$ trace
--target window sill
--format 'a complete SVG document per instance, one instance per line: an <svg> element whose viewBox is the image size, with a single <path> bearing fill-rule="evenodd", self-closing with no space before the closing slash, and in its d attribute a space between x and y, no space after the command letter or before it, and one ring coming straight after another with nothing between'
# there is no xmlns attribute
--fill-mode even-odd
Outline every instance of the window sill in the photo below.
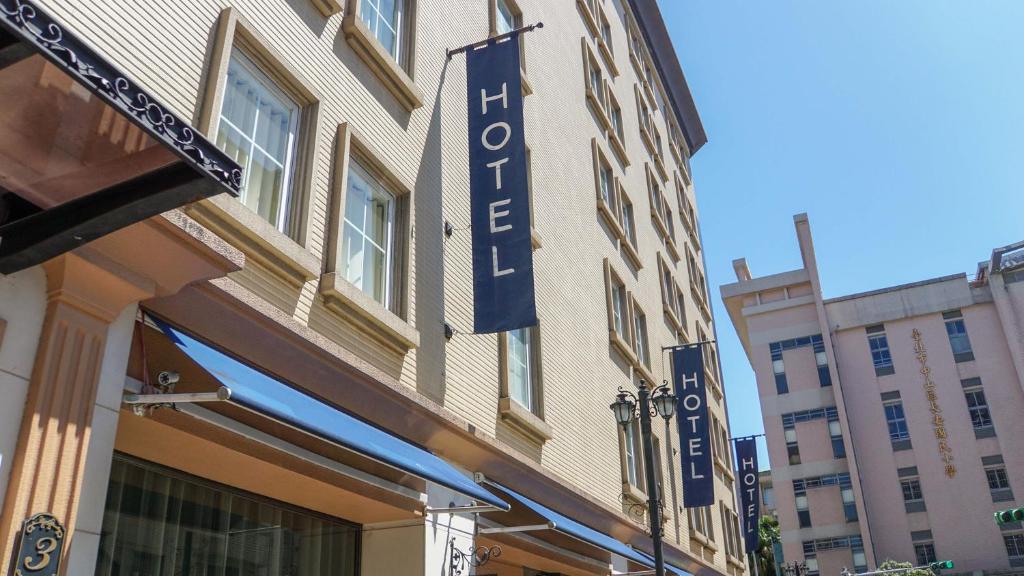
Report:
<svg viewBox="0 0 1024 576"><path fill-rule="evenodd" d="M635 70L637 77L641 79L644 78L644 72L642 64L640 61L640 58L632 48L632 44L630 44L629 58Z"/></svg>
<svg viewBox="0 0 1024 576"><path fill-rule="evenodd" d="M614 55L603 38L599 38L597 42L599 50L605 62L612 77L618 77L620 74L614 59Z"/></svg>
<svg viewBox="0 0 1024 576"><path fill-rule="evenodd" d="M996 437L996 432L993 426L985 426L987 427L974 428L974 434L976 439L980 439Z"/></svg>
<svg viewBox="0 0 1024 576"><path fill-rule="evenodd" d="M599 31L598 25L595 16L591 11L585 0L577 0L577 3L582 14L585 23L590 32L594 35L598 35Z"/></svg>
<svg viewBox="0 0 1024 576"><path fill-rule="evenodd" d="M542 238L535 228L531 227L531 244L533 249L536 250L542 248L543 245Z"/></svg>
<svg viewBox="0 0 1024 576"><path fill-rule="evenodd" d="M622 164L626 167L630 166L630 162L624 145L618 134L612 129L608 131L609 135L609 141L613 150L618 157Z"/></svg>
<svg viewBox="0 0 1024 576"><path fill-rule="evenodd" d="M645 78L642 83L644 88L645 93L649 100L649 103L653 111L659 110L657 100L654 93L653 87Z"/></svg>
<svg viewBox="0 0 1024 576"><path fill-rule="evenodd" d="M894 452L899 451L904 451L912 449L912 444L910 439L905 439L901 440L895 440L891 441L892 448Z"/></svg>
<svg viewBox="0 0 1024 576"><path fill-rule="evenodd" d="M1004 489L1000 489L990 490L991 495L993 503L1013 501L1015 500L1012 490L1009 487Z"/></svg>
<svg viewBox="0 0 1024 576"><path fill-rule="evenodd" d="M347 321L352 323L363 332L397 352L403 355L412 349L418 347L419 335L417 330L392 312L335 273L324 273L320 278L319 291L327 306L336 311Z"/></svg>
<svg viewBox="0 0 1024 576"><path fill-rule="evenodd" d="M658 384L657 380L650 368L638 361L634 363L634 368L638 371L640 376L647 384L651 388L655 388Z"/></svg>
<svg viewBox="0 0 1024 576"><path fill-rule="evenodd" d="M672 236L666 236L665 240L667 249L674 262L679 262L681 259L681 255L676 242Z"/></svg>
<svg viewBox="0 0 1024 576"><path fill-rule="evenodd" d="M638 487L634 486L627 481L623 480L622 487L622 493L624 498L636 503L642 506L646 511L648 497L646 493Z"/></svg>
<svg viewBox="0 0 1024 576"><path fill-rule="evenodd" d="M640 131L641 138L649 154L654 155L656 151L652 137L646 127L641 124Z"/></svg>
<svg viewBox="0 0 1024 576"><path fill-rule="evenodd" d="M735 479L733 472L727 464L720 458L716 456L713 459L715 466L719 468L725 477L727 477L730 481L734 481Z"/></svg>
<svg viewBox="0 0 1024 576"><path fill-rule="evenodd" d="M311 2L326 19L342 11L343 7L339 0L310 0Z"/></svg>
<svg viewBox="0 0 1024 576"><path fill-rule="evenodd" d="M894 367L890 365L890 366L875 367L875 371L876 377L881 377L890 375L895 374Z"/></svg>
<svg viewBox="0 0 1024 576"><path fill-rule="evenodd" d="M527 77L525 69L521 68L520 70L521 74L521 87L522 95L525 97L533 94L533 90L532 85L529 81Z"/></svg>
<svg viewBox="0 0 1024 576"><path fill-rule="evenodd" d="M971 352L955 353L954 355L954 359L956 363L961 363L973 361L975 360L975 358L972 351Z"/></svg>
<svg viewBox="0 0 1024 576"><path fill-rule="evenodd" d="M185 213L244 253L246 260L257 263L296 288L318 276L321 264L318 258L239 201L226 195L220 195L186 206Z"/></svg>
<svg viewBox="0 0 1024 576"><path fill-rule="evenodd" d="M598 210L617 238L624 238L625 234L614 213L611 207L606 203L602 197L598 196L597 205Z"/></svg>
<svg viewBox="0 0 1024 576"><path fill-rule="evenodd" d="M744 562L736 558L730 554L725 555L727 559L727 563L733 566L738 568L745 569L745 565Z"/></svg>
<svg viewBox="0 0 1024 576"><path fill-rule="evenodd" d="M594 92L592 88L588 85L586 89L586 97L591 106L598 118L599 124L603 130L611 130L611 124L603 105Z"/></svg>
<svg viewBox="0 0 1024 576"><path fill-rule="evenodd" d="M540 418L509 397L501 397L499 401L499 413L502 420L534 441L541 444L552 438L552 428Z"/></svg>
<svg viewBox="0 0 1024 576"><path fill-rule="evenodd" d="M359 17L354 10L349 10L342 21L342 27L346 40L353 50L384 84L409 113L423 105L423 94L401 66L388 54Z"/></svg>
<svg viewBox="0 0 1024 576"><path fill-rule="evenodd" d="M672 309L670 304L663 298L662 300L664 313L668 318L670 323L675 330L679 332L684 332L684 327L677 315Z"/></svg>
<svg viewBox="0 0 1024 576"><path fill-rule="evenodd" d="M609 330L609 336L610 342L630 364L637 364L637 359L635 353L627 342L618 333L613 330Z"/></svg>
<svg viewBox="0 0 1024 576"><path fill-rule="evenodd" d="M627 239L621 239L620 243L622 246L623 250L635 269L638 270L644 268L639 254L635 246Z"/></svg>
<svg viewBox="0 0 1024 576"><path fill-rule="evenodd" d="M663 183L668 181L669 177L664 161L663 157L661 153L655 153L654 156L654 162Z"/></svg>

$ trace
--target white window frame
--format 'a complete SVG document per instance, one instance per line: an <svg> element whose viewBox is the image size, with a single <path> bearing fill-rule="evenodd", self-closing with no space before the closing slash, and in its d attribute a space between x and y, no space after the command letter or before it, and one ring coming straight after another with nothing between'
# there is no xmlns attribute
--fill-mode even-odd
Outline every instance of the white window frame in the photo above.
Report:
<svg viewBox="0 0 1024 576"><path fill-rule="evenodd" d="M357 176L367 184L373 190L387 195L390 199L387 217L386 246L383 250L385 254L384 271L384 288L383 299L378 302L388 309L392 309L394 277L395 232L398 195L388 188L372 171L362 166L357 158L352 158L349 163L348 188L346 192L346 203L343 207L343 227L351 226L362 240L363 248L362 277L365 278L367 266L366 255L366 242L371 243L375 249L381 249L376 243L368 237L365 230L366 226L367 208L364 203L363 220L362 227L357 227L355 223L350 220L347 210L348 204L348 195L352 193L353 175ZM344 270L343 277L349 282L365 293L365 288L349 279L348 257L346 253L343 257ZM366 294L372 298L372 294ZM343 229L342 235L346 234Z"/></svg>
<svg viewBox="0 0 1024 576"><path fill-rule="evenodd" d="M407 34L406 18L409 8L408 4L409 0L394 0L398 11L396 25L392 27L380 11L379 7L382 0L359 0L359 12L358 16L366 26L372 36L396 62L402 69L406 68L408 62L407 45L408 41ZM379 26L382 21L395 35L395 46L394 53L381 41L378 34ZM366 9L372 10L376 16L371 24L363 15Z"/></svg>
<svg viewBox="0 0 1024 576"><path fill-rule="evenodd" d="M295 169L295 160L300 140L299 130L301 126L302 104L295 98L280 88L276 82L242 49L234 47L229 57L228 73L232 64L236 64L255 80L261 89L265 90L272 96L295 107L291 115L287 132L288 141L283 164L273 157L261 145L256 143L254 136L246 133L224 116L224 108L228 100L228 89L226 85L217 115L218 137L225 124L234 133L239 135L243 141L249 144L247 153L250 166L257 152L281 167L283 172L281 183L279 210L272 224L279 230L287 234L291 233L288 224L293 214L293 180ZM248 184L251 171L244 165L240 201L248 206L249 196ZM259 111L257 107L252 129L253 134L258 131ZM258 205L253 211L258 212Z"/></svg>

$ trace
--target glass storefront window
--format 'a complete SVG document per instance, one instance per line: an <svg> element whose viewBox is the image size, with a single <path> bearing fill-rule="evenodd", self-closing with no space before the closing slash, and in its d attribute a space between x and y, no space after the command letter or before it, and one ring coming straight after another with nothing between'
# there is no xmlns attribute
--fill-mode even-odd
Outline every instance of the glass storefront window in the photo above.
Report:
<svg viewBox="0 0 1024 576"><path fill-rule="evenodd" d="M151 576L174 575L205 576L353 576L357 573L359 526L228 488L126 457L115 456L111 471L96 572L96 576Z"/></svg>

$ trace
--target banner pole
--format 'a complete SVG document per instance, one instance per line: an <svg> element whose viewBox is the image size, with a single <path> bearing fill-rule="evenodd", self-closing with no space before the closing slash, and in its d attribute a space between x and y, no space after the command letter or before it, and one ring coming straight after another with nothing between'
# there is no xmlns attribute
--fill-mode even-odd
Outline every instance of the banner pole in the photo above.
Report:
<svg viewBox="0 0 1024 576"><path fill-rule="evenodd" d="M454 55L466 52L468 50L476 47L485 45L490 42L496 42L512 36L544 27L543 21L538 23L521 27L499 35L480 41L456 48L447 50L447 59L451 59Z"/></svg>

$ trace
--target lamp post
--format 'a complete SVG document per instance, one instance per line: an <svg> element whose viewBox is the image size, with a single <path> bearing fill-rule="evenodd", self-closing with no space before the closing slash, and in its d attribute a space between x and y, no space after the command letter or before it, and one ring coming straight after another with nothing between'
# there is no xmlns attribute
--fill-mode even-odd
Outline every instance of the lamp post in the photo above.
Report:
<svg viewBox="0 0 1024 576"><path fill-rule="evenodd" d="M625 428L630 425L635 418L639 418L648 500L648 510L653 546L656 576L666 576L662 540L661 502L654 461L653 437L651 421L654 416L660 415L667 421L673 417L676 407L676 398L665 383L653 390L649 390L645 382L641 379L636 395L620 388L615 402L610 405L618 424Z"/></svg>

